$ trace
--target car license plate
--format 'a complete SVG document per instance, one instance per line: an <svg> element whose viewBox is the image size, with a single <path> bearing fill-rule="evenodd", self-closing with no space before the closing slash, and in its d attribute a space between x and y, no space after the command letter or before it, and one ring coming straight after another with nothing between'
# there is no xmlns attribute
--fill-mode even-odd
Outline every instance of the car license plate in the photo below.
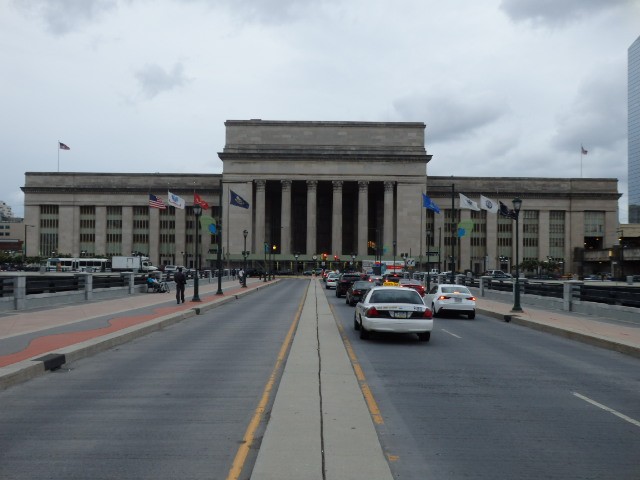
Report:
<svg viewBox="0 0 640 480"><path fill-rule="evenodd" d="M395 312L391 312L394 319L395 318L408 318L410 314L410 312L397 311Z"/></svg>
<svg viewBox="0 0 640 480"><path fill-rule="evenodd" d="M462 299L458 297L455 298L455 303L461 303L462 301Z"/></svg>

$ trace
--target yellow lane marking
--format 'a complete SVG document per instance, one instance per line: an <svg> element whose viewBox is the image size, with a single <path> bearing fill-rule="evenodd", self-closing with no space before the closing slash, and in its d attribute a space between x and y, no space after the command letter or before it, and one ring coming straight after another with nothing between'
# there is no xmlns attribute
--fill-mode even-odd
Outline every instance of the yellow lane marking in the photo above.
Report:
<svg viewBox="0 0 640 480"><path fill-rule="evenodd" d="M276 362L266 385L259 403L250 422L244 435L242 443L237 452L226 480L237 480L242 472L247 457L255 438L255 433L262 419L272 391L277 375L283 364L290 346L301 315L307 294L306 290L300 303L294 319L279 352Z"/></svg>
<svg viewBox="0 0 640 480"><path fill-rule="evenodd" d="M376 401L366 381L366 378L353 349L347 337L343 327L337 320L333 306L334 305L329 304L338 328L356 376L358 380L363 396L366 402L371 416L375 424L379 425L383 425L384 421L379 409Z"/></svg>

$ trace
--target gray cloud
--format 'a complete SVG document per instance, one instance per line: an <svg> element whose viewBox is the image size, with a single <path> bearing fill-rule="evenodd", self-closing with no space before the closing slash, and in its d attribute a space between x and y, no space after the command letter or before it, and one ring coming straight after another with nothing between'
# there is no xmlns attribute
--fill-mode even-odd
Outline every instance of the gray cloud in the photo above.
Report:
<svg viewBox="0 0 640 480"><path fill-rule="evenodd" d="M511 19L516 22L529 21L538 26L556 26L566 24L603 11L612 9L631 4L633 0L514 0L503 0L500 7L507 15Z"/></svg>
<svg viewBox="0 0 640 480"><path fill-rule="evenodd" d="M624 74L624 67L609 64L603 66L592 73L580 86L572 103L556 116L557 126L556 132L552 140L553 146L565 151L576 151L582 142L587 149L599 148L605 150L615 149L620 143L627 141L626 80ZM609 72L613 74L607 75L602 72ZM615 74L616 69L619 74Z"/></svg>
<svg viewBox="0 0 640 480"><path fill-rule="evenodd" d="M28 15L41 18L44 22L48 30L55 35L63 35L82 28L88 23L96 21L106 13L116 8L119 0L31 0L27 2L19 0L14 0L13 3L17 9Z"/></svg>
<svg viewBox="0 0 640 480"><path fill-rule="evenodd" d="M158 65L153 64L149 64L136 72L135 76L139 82L144 96L150 99L155 97L161 93L166 92L185 85L191 81L184 73L184 68L181 62L177 62L173 67L171 71L167 71Z"/></svg>
<svg viewBox="0 0 640 480"><path fill-rule="evenodd" d="M482 94L475 97L462 97L462 93L447 93L443 91L437 95L427 96L410 96L398 99L392 103L394 108L402 120L409 121L428 119L434 119L427 122L427 137L430 143L437 142L444 142L471 136L480 129L494 123L509 111L509 107L504 100L499 99L496 95L488 93Z"/></svg>

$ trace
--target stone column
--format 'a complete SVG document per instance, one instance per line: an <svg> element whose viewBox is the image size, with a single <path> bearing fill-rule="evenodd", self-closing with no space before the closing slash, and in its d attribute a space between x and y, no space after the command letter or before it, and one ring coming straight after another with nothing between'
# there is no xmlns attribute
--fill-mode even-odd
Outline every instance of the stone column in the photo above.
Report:
<svg viewBox="0 0 640 480"><path fill-rule="evenodd" d="M258 252L264 252L265 232L266 208L265 198L266 180L255 180L256 186L255 217L255 234L253 238L255 242L251 251Z"/></svg>
<svg viewBox="0 0 640 480"><path fill-rule="evenodd" d="M359 181L358 184L359 191L358 204L358 210L357 255L361 258L367 255L368 225L368 181Z"/></svg>
<svg viewBox="0 0 640 480"><path fill-rule="evenodd" d="M317 222L317 180L310 180L305 183L307 183L307 221L306 229L307 233L306 246L306 255L310 256L316 254Z"/></svg>
<svg viewBox="0 0 640 480"><path fill-rule="evenodd" d="M393 257L394 224L394 190L395 182L386 181L388 182L384 182L384 208L383 231L383 248L385 252L382 256L388 259Z"/></svg>
<svg viewBox="0 0 640 480"><path fill-rule="evenodd" d="M291 253L291 188L292 180L281 180L282 191L281 214L281 244L280 251L281 255L287 255Z"/></svg>
<svg viewBox="0 0 640 480"><path fill-rule="evenodd" d="M342 256L342 205L343 181L333 181L333 197L332 220L332 241L331 250L334 255Z"/></svg>

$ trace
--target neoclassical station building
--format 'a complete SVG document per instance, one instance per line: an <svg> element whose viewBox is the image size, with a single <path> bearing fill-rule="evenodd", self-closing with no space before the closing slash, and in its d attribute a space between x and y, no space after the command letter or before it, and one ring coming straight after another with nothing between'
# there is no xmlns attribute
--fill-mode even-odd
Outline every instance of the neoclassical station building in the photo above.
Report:
<svg viewBox="0 0 640 480"><path fill-rule="evenodd" d="M465 176L452 165L450 177L427 176L427 165L432 159L425 149L425 123L340 122L232 120L225 122L226 142L219 156L223 165L222 174L100 173L26 172L25 177L25 224L27 256L107 256L143 253L156 264L180 264L195 267L196 223L193 206L194 192L210 205L204 214L215 218L220 235L200 229L198 242L202 268L215 267L219 249L225 268L242 266L246 251L248 264L259 269L270 256L279 270L303 270L322 265L343 269L351 262L403 260L417 269L445 268L452 259L458 270L510 269L515 261L516 221L488 211L460 208L459 193L479 203L482 195L511 207L514 197L523 199L518 223L519 259L551 259L562 264L565 272L582 273L585 249L598 249L614 244L618 222L617 178L481 178ZM167 192L183 197L187 207L159 209L149 206L150 193L168 203ZM422 206L425 193L440 207L440 214Z"/></svg>

